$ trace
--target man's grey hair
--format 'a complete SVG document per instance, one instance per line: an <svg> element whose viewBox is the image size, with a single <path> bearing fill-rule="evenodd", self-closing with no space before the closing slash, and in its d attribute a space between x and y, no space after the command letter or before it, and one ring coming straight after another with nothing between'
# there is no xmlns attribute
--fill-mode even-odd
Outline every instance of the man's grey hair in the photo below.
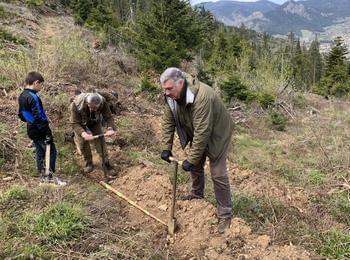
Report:
<svg viewBox="0 0 350 260"><path fill-rule="evenodd" d="M100 94L96 93L89 93L86 98L86 102L90 105L95 106L93 107L98 107L102 104L103 100L102 96Z"/></svg>
<svg viewBox="0 0 350 260"><path fill-rule="evenodd" d="M185 76L183 72L179 69L175 67L172 67L168 68L162 73L160 77L160 81L161 85L164 85L168 80L172 80L175 82L179 81L180 80L184 80L185 78Z"/></svg>

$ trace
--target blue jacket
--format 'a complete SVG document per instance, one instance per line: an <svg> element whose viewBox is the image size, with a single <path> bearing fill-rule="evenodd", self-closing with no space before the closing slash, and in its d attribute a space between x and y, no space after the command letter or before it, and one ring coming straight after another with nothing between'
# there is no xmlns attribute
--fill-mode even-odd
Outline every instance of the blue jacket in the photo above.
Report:
<svg viewBox="0 0 350 260"><path fill-rule="evenodd" d="M52 133L41 101L35 90L29 89L24 89L20 95L18 99L19 107L18 115L21 120L27 123L27 131L29 138L35 141L41 141L46 140L47 136L52 137Z"/></svg>

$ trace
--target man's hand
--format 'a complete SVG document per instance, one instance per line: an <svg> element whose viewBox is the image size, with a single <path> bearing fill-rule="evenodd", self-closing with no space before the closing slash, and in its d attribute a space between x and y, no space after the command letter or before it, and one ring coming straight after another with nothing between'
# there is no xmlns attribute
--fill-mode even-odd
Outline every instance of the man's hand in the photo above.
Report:
<svg viewBox="0 0 350 260"><path fill-rule="evenodd" d="M111 128L107 128L107 130L105 134L105 136L111 136L115 134L115 131Z"/></svg>
<svg viewBox="0 0 350 260"><path fill-rule="evenodd" d="M192 171L194 166L194 165L187 160L184 160L182 164L182 167L184 171Z"/></svg>
<svg viewBox="0 0 350 260"><path fill-rule="evenodd" d="M173 156L172 155L172 152L168 150L163 150L161 154L161 159L170 163L171 162L169 157Z"/></svg>
<svg viewBox="0 0 350 260"><path fill-rule="evenodd" d="M94 138L92 134L90 133L84 132L80 135L82 136L84 140L89 141L94 140Z"/></svg>
<svg viewBox="0 0 350 260"><path fill-rule="evenodd" d="M45 137L44 144L46 145L51 144L53 141L53 136L52 135L48 135Z"/></svg>

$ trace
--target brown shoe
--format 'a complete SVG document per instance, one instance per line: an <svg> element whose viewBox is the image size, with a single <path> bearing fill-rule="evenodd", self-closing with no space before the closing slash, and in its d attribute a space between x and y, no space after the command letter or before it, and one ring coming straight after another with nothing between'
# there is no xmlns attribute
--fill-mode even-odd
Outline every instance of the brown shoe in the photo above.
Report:
<svg viewBox="0 0 350 260"><path fill-rule="evenodd" d="M85 167L83 169L84 174L88 174L88 173L92 172L94 167L93 168L93 164L88 162L89 163L86 163Z"/></svg>
<svg viewBox="0 0 350 260"><path fill-rule="evenodd" d="M219 218L218 223L218 232L219 234L223 234L225 231L225 230L229 228L231 224L231 218Z"/></svg>
<svg viewBox="0 0 350 260"><path fill-rule="evenodd" d="M202 196L196 195L192 193L189 194L184 194L179 196L178 199L181 200L185 201L186 200L201 199L205 198Z"/></svg>

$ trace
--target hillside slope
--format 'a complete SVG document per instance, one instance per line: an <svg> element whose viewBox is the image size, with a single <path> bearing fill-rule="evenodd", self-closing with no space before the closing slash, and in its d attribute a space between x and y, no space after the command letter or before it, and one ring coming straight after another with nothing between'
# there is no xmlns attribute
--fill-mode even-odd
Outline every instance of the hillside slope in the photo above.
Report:
<svg viewBox="0 0 350 260"><path fill-rule="evenodd" d="M165 227L146 216L111 194L96 183L104 176L99 168L87 177L80 172L82 162L72 143L67 109L76 89L86 90L92 87L118 91L123 108L121 114L115 118L118 130L115 138L111 139L108 146L111 162L119 172L119 176L111 185L166 222L169 217L172 167L159 158L161 133L162 95L151 95L141 92L139 87L141 80L138 76L134 59L120 48L109 46L104 49L98 47L98 38L90 31L75 25L71 17L49 9L42 13L32 13L20 6L6 4L4 9L15 14L15 19L4 22L6 30L12 32L15 37L23 37L26 43L21 46L7 39L3 42L1 55L7 59L9 66L0 63L1 72L6 71L5 77L0 79L7 84L1 93L0 116L1 149L0 178L0 258L13 257L70 259L74 258L103 259L253 259L309 259L320 254L331 255L325 251L340 242L327 233L335 227L345 233L348 229L347 206L341 198L347 192L328 193L332 188L350 178L346 173L348 163L346 142L349 138L345 119L350 107L347 102L326 101L314 96L301 101L306 107L299 109L295 108L294 119L290 124L287 132L277 132L270 129L265 122L264 111L247 109L232 112L232 116L243 118L237 125L233 141L234 148L229 161L229 176L233 190L234 218L230 229L221 237L216 231L215 201L212 184L208 174L205 200L194 201L178 201L176 215L180 228L174 237L168 236ZM41 96L50 119L59 153L57 166L59 176L68 181L68 186L62 189L49 186L39 186L35 175L33 150L26 148L29 141L26 135L25 125L17 119L17 96L21 90L23 77L31 68L43 72L46 80ZM178 181L180 193L187 192L191 182L188 174L180 171ZM54 233L58 230L47 228L47 216L51 217L55 225L64 225L64 233ZM180 158L185 158L186 152L181 151L177 143L174 153ZM339 176L335 178L338 168L344 173L344 180ZM336 130L340 133L335 140L330 133ZM70 216L62 221L60 212L66 213ZM157 82L157 76L150 75L149 80ZM338 210L335 217L332 210ZM98 157L93 158L98 165ZM75 223L82 224L77 229Z"/></svg>

